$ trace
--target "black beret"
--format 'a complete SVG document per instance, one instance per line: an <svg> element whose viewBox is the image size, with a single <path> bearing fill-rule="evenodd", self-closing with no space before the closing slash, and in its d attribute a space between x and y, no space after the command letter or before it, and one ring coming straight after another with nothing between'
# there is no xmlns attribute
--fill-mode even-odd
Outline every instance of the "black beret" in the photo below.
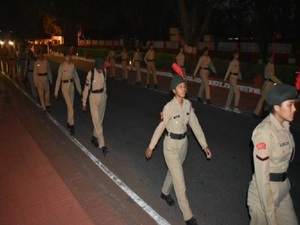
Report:
<svg viewBox="0 0 300 225"><path fill-rule="evenodd" d="M283 102L289 100L297 99L297 91L296 87L290 85L284 84L277 84L271 89L266 98L267 103L270 105L279 105Z"/></svg>

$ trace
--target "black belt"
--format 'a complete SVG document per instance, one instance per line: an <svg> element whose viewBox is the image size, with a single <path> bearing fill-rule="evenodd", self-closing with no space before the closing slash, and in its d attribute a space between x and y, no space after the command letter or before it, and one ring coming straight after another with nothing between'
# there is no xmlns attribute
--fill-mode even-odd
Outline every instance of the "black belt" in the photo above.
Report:
<svg viewBox="0 0 300 225"><path fill-rule="evenodd" d="M273 83L275 82L270 79L265 79L265 81L268 81Z"/></svg>
<svg viewBox="0 0 300 225"><path fill-rule="evenodd" d="M102 93L104 91L103 87L102 89L94 90L91 91L91 93Z"/></svg>
<svg viewBox="0 0 300 225"><path fill-rule="evenodd" d="M62 83L66 83L73 82L75 80L73 79L68 79L66 80L62 80Z"/></svg>
<svg viewBox="0 0 300 225"><path fill-rule="evenodd" d="M208 68L202 68L200 69L209 70L209 68Z"/></svg>
<svg viewBox="0 0 300 225"><path fill-rule="evenodd" d="M186 132L182 134L175 134L171 132L168 132L167 135L171 137L173 139L179 140L183 139L187 136L187 132Z"/></svg>
<svg viewBox="0 0 300 225"><path fill-rule="evenodd" d="M282 182L286 180L288 176L287 177L287 172L283 172L285 173L270 173L269 176L269 180L272 181L278 182Z"/></svg>
<svg viewBox="0 0 300 225"><path fill-rule="evenodd" d="M238 73L232 73L232 72L229 74L236 76L238 76Z"/></svg>
<svg viewBox="0 0 300 225"><path fill-rule="evenodd" d="M28 70L28 72L33 72L33 70Z"/></svg>
<svg viewBox="0 0 300 225"><path fill-rule="evenodd" d="M47 76L47 73L38 73L38 76Z"/></svg>

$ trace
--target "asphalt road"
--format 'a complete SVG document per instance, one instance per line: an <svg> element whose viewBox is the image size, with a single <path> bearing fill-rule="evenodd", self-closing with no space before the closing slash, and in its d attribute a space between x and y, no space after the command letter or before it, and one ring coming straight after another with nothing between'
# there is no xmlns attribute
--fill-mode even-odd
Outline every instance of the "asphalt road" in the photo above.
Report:
<svg viewBox="0 0 300 225"><path fill-rule="evenodd" d="M149 205L172 225L184 224L179 206L170 207L160 198L161 188L167 169L164 162L162 147L162 137L151 160L145 161L144 152L160 119L160 112L165 104L171 99L168 93L124 83L118 80L108 79L108 99L106 112L104 120L104 132L106 144L110 151L110 155L105 158L99 150L91 145L90 141L93 129L89 110L86 114L81 111L81 100L77 92L75 98L75 137L81 143ZM200 224L211 225L247 225L249 220L246 204L246 195L248 186L252 173L252 152L250 139L253 129L260 122L246 115L225 111L217 107L205 105L193 102L194 108L204 132L213 155L211 160L207 161L193 135L189 136L189 148L184 167L188 198L195 217ZM290 164L289 176L292 187L291 193L298 218L300 218L300 177L296 175L300 168L300 154L296 154L294 161ZM51 100L52 115L62 126L66 127L66 107L60 92L58 100L54 100L52 93ZM296 147L300 145L300 129L292 130L296 143ZM82 85L84 84L86 72L78 70ZM58 64L51 63L55 82ZM103 173L99 170L91 170L91 173ZM53 94L54 84L51 88ZM170 193L175 197L175 192Z"/></svg>

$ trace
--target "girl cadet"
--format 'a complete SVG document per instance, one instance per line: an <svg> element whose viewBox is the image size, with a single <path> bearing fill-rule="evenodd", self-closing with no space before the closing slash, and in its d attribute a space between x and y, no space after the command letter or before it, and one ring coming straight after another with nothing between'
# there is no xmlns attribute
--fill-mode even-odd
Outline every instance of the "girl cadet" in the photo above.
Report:
<svg viewBox="0 0 300 225"><path fill-rule="evenodd" d="M205 136L194 112L190 101L184 98L187 90L185 81L182 76L174 75L170 87L174 94L174 98L164 106L163 112L161 114L161 120L154 133L149 146L145 151L145 155L147 159L151 158L154 149L165 129L166 129L167 133L164 139L164 155L165 161L168 167L168 171L162 188L161 198L166 201L169 206L175 205L175 202L171 196L170 192L173 185L174 187L179 206L183 214L183 217L187 225L197 225L197 221L193 216L186 194L186 189L182 165L186 157L188 144L187 133L188 124L191 127L197 139L209 160L211 157L211 152L207 144Z"/></svg>
<svg viewBox="0 0 300 225"><path fill-rule="evenodd" d="M230 63L225 76L224 81L225 82L228 78L229 76L230 88L225 106L225 110L231 111L230 106L231 103L233 98L233 94L235 96L234 107L233 111L237 113L241 113L240 109L238 108L240 97L240 91L238 85L237 86L238 79L241 80L242 78L240 70L239 61L239 53L236 49L233 54L233 59Z"/></svg>
<svg viewBox="0 0 300 225"><path fill-rule="evenodd" d="M289 191L290 189L290 184L287 173L287 169L295 154L295 145L294 140L289 128L289 123L293 120L296 109L295 103L297 96L297 91L295 87L284 84L278 84L271 89L266 98L267 103L272 107L271 112L254 130L252 135L253 147L254 173L248 189L248 197L247 202L249 209L249 213L251 218L250 225L298 225L298 223Z"/></svg>

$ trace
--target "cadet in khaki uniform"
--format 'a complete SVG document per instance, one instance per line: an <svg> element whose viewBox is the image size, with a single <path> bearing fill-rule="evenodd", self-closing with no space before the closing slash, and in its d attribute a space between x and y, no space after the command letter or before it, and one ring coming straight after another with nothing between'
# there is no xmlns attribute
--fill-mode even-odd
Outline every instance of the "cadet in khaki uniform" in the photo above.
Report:
<svg viewBox="0 0 300 225"><path fill-rule="evenodd" d="M43 112L51 112L50 107L50 84L52 84L52 73L50 69L49 62L45 59L44 58L43 52L44 51L40 50L37 52L38 56L38 57L35 63L34 68L33 74L35 87L37 88Z"/></svg>
<svg viewBox="0 0 300 225"><path fill-rule="evenodd" d="M122 62L123 76L123 82L128 82L128 69L127 71L128 60L130 60L130 58L129 57L126 49L124 45L123 48L120 54L116 56L116 58L121 57Z"/></svg>
<svg viewBox="0 0 300 225"><path fill-rule="evenodd" d="M141 81L140 64L141 55L140 51L140 47L137 47L135 52L134 53L132 62L131 69L134 67L136 71L136 83L137 85L141 85Z"/></svg>
<svg viewBox="0 0 300 225"><path fill-rule="evenodd" d="M164 139L164 153L165 161L168 167L168 171L162 188L161 198L166 200L167 204L171 206L175 204L175 203L170 194L173 185L175 191L179 206L183 214L184 219L188 225L196 225L197 223L192 214L186 194L186 189L182 165L186 157L188 144L187 133L187 127L190 126L204 151L207 158L211 158L211 153L208 147L205 136L194 112L190 101L184 98L187 90L185 81L182 76L174 75L174 76L171 82L170 88L175 95L173 99L165 105L161 116L161 120L154 133L149 146L146 150L145 153L147 159L151 158L153 151L165 129L166 129L167 133Z"/></svg>
<svg viewBox="0 0 300 225"><path fill-rule="evenodd" d="M267 65L265 67L264 76L265 82L264 82L262 91L261 96L253 113L254 115L254 117L259 117L263 107L265 99L270 90L274 87L275 84L281 84L282 82L275 76L274 57L273 55L269 57Z"/></svg>
<svg viewBox="0 0 300 225"><path fill-rule="evenodd" d="M8 51L7 57L8 65L8 75L12 77L12 78L16 78L18 74L17 69L17 54L14 47L12 46L11 45Z"/></svg>
<svg viewBox="0 0 300 225"><path fill-rule="evenodd" d="M271 112L254 130L252 135L252 139L254 147L253 153L254 169L254 173L249 186L247 202L249 209L249 213L251 218L250 225L298 225L298 223L289 191L290 189L290 183L287 174L288 167L293 158L295 151L295 145L294 140L289 128L289 124L293 119L296 109L294 105L297 97L297 91L295 87L284 84L278 84L269 93L266 98L267 103L272 107Z"/></svg>
<svg viewBox="0 0 300 225"><path fill-rule="evenodd" d="M157 77L155 65L155 52L153 48L153 44L151 43L149 46L149 50L147 51L145 55L144 60L147 66L147 80L146 78L147 87L150 88L149 82L150 74L152 71L154 86L155 90L156 89L158 88L157 81Z"/></svg>
<svg viewBox="0 0 300 225"><path fill-rule="evenodd" d="M233 111L237 113L241 113L240 109L238 108L240 97L240 91L238 86L237 83L239 82L237 81L242 79L242 77L239 64L239 59L238 61L239 56L239 52L237 51L236 50L233 54L233 59L230 63L224 78L224 83L229 77L230 87L230 88L225 106L225 110L231 111L230 106L233 98L233 94L235 96L234 107Z"/></svg>
<svg viewBox="0 0 300 225"><path fill-rule="evenodd" d="M65 52L65 61L59 66L54 95L55 99L57 99L60 86L62 86L62 94L65 100L65 102L67 106L67 127L70 128L70 134L73 135L75 134L74 125L74 106L73 108L75 90L74 85L74 83L79 94L80 96L82 91L77 71L75 67L74 63L71 62L71 56L69 52Z"/></svg>
<svg viewBox="0 0 300 225"><path fill-rule="evenodd" d="M86 79L85 87L83 92L82 105L82 109L84 112L87 110L86 107L87 97L89 100L90 110L94 128L92 139L92 143L97 147L99 147L102 151L105 157L109 152L106 146L105 147L105 142L103 132L103 125L102 127L105 112L106 108L107 97L106 90L106 69L103 68L104 62L102 58L97 58L95 61L95 68L88 72Z"/></svg>
<svg viewBox="0 0 300 225"><path fill-rule="evenodd" d="M184 79L186 76L184 64L185 62L184 48L182 45L179 49L179 52L176 57L176 62L178 66L180 66L181 69L183 73Z"/></svg>
<svg viewBox="0 0 300 225"><path fill-rule="evenodd" d="M107 61L108 61L110 65L110 74L111 78L115 78L115 57L116 59L115 47L113 46L112 45L111 49L108 54L106 62Z"/></svg>
<svg viewBox="0 0 300 225"><path fill-rule="evenodd" d="M208 56L209 52L207 47L206 47L201 51L203 51L203 55L199 58L198 62L193 74L193 77L194 79L199 69L199 72L201 80L201 85L199 91L197 100L204 103L211 104L210 95L210 89L208 77L211 69L215 74L216 72L215 68L214 66L209 55ZM204 91L205 89L206 101L207 102L203 102L202 97Z"/></svg>
<svg viewBox="0 0 300 225"><path fill-rule="evenodd" d="M8 58L7 60L8 49L5 44L3 45L4 46L0 45L1 48L0 49L1 64L2 64L1 68L4 73L7 73L8 71Z"/></svg>

